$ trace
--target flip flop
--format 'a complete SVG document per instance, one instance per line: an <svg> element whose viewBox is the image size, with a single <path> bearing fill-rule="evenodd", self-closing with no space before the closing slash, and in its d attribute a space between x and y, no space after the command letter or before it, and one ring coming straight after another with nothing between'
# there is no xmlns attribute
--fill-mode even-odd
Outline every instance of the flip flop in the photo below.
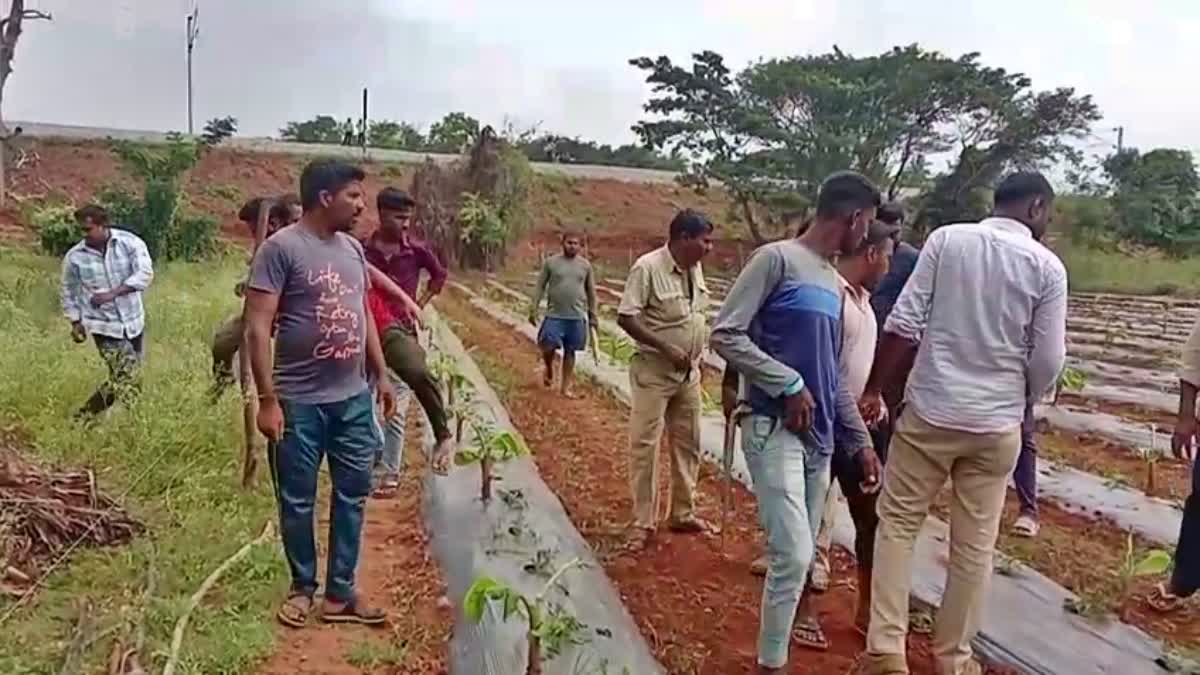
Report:
<svg viewBox="0 0 1200 675"><path fill-rule="evenodd" d="M668 525L668 529L672 532L676 533L689 534L708 533L713 531L712 525L697 517L693 516L685 519L671 521Z"/></svg>
<svg viewBox="0 0 1200 675"><path fill-rule="evenodd" d="M814 617L810 617L804 620L799 621L793 626L792 641L805 648L817 651L827 651L830 647L829 642L822 629L818 620Z"/></svg>
<svg viewBox="0 0 1200 675"><path fill-rule="evenodd" d="M1149 594L1146 599L1147 604L1154 610L1159 613L1169 613L1177 611L1183 607L1184 603L1184 598L1171 593L1167 589L1165 583L1159 583Z"/></svg>
<svg viewBox="0 0 1200 675"><path fill-rule="evenodd" d="M1014 536L1025 538L1034 538L1038 535L1040 528L1038 521L1035 517L1027 514L1022 514L1013 524L1011 531Z"/></svg>
<svg viewBox="0 0 1200 675"><path fill-rule="evenodd" d="M312 597L300 591L292 591L277 611L276 618L281 624L293 628L301 628L306 625L313 603Z"/></svg>
<svg viewBox="0 0 1200 675"><path fill-rule="evenodd" d="M329 610L330 599L326 599L320 617L323 622L330 623L355 623L373 626L379 626L385 624L388 616L383 609L368 607L361 603L359 598L355 596L344 604L339 610Z"/></svg>
<svg viewBox="0 0 1200 675"><path fill-rule="evenodd" d="M382 478L378 486L372 493L372 498L383 499L390 499L395 497L398 491L399 485L399 478L393 475L389 475Z"/></svg>

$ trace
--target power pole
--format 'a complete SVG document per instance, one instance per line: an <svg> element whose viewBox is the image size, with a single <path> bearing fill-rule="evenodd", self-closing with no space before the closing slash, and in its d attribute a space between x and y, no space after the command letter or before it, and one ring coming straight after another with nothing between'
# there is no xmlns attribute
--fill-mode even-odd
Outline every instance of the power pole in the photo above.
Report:
<svg viewBox="0 0 1200 675"><path fill-rule="evenodd" d="M1119 154L1123 151L1124 145L1124 138L1125 126L1118 126L1113 129L1117 134L1117 153Z"/></svg>
<svg viewBox="0 0 1200 675"><path fill-rule="evenodd" d="M187 94L188 116L188 134L193 136L194 132L193 101L193 79L192 58L194 46L198 35L198 3L186 18L187 62Z"/></svg>
<svg viewBox="0 0 1200 675"><path fill-rule="evenodd" d="M365 86L362 91L362 104L361 131L359 135L359 141L362 154L365 159L367 151L368 117L368 90Z"/></svg>

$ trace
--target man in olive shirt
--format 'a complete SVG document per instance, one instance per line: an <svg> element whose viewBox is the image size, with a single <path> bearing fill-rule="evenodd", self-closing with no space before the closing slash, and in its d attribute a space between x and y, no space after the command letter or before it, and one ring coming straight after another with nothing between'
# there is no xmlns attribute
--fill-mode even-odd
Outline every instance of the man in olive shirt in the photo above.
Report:
<svg viewBox="0 0 1200 675"><path fill-rule="evenodd" d="M701 403L700 382L700 360L707 337L704 314L708 294L699 262L712 250L713 225L704 214L689 209L679 212L669 225L669 243L641 257L631 269L618 311L618 324L639 344L639 351L630 365L631 407L630 419L631 481L635 522L629 548L641 550L656 527L654 478L657 474L658 448L665 421L669 428L672 465L672 499L669 528L674 532L699 533L710 528L694 514L694 491L698 475Z"/></svg>
<svg viewBox="0 0 1200 675"><path fill-rule="evenodd" d="M545 260L535 289L529 319L532 324L537 325L537 316L544 294L547 299L547 315L539 330L538 341L545 365L544 383L548 387L552 386L555 353L559 349L563 349L563 362L561 393L566 398L574 398L571 391L576 353L587 346L589 327L597 325L595 284L590 262L578 255L581 244L578 234L567 232L562 237L562 253Z"/></svg>

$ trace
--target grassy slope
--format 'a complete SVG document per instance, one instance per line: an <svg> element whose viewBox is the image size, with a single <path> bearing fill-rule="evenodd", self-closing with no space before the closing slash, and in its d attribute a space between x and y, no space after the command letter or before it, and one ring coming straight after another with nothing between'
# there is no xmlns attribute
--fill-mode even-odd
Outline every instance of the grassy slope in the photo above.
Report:
<svg viewBox="0 0 1200 675"><path fill-rule="evenodd" d="M1062 246L1056 248L1068 270L1070 284L1073 291L1086 291L1143 294L1171 294L1185 296L1200 294L1200 257L1174 259L1155 254L1132 255L1115 251L1098 250L1079 246Z"/></svg>
<svg viewBox="0 0 1200 675"><path fill-rule="evenodd" d="M0 673L57 673L82 598L92 600L100 630L136 617L150 559L156 560L157 589L147 611L147 647L141 661L148 670L160 670L174 623L190 595L219 563L256 535L274 514L268 479L260 473L258 488L248 495L237 487L240 439L236 396L230 395L213 408L205 398L210 362L207 344L214 325L237 306L231 290L245 263L233 257L205 266L179 264L161 270L148 296L147 360L144 397L129 409L119 407L89 432L70 422L70 415L105 376L92 345L74 345L57 310L57 260L0 247L0 379L0 424L16 424L33 439L32 458L42 463L94 468L99 486L147 524L149 532L126 548L77 551L30 603L0 623ZM271 604L286 586L285 570L274 543L260 547L223 577L193 616L184 644L183 673L244 673L272 644ZM105 661L113 639L108 637L88 651L86 672L96 672ZM5 617L12 600L0 598L0 617Z"/></svg>

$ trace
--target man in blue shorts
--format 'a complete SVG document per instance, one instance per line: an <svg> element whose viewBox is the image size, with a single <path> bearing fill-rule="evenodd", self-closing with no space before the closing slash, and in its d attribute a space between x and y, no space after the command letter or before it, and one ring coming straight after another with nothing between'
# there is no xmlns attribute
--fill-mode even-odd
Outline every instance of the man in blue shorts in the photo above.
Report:
<svg viewBox="0 0 1200 675"><path fill-rule="evenodd" d="M543 295L547 300L547 313L538 333L538 341L545 365L544 383L548 387L553 385L555 352L560 349L564 352L560 391L565 398L574 398L571 388L576 352L586 348L590 326L597 324L595 283L590 263L580 255L581 241L579 235L567 231L562 238L562 253L545 259L534 292L529 321L536 326Z"/></svg>

